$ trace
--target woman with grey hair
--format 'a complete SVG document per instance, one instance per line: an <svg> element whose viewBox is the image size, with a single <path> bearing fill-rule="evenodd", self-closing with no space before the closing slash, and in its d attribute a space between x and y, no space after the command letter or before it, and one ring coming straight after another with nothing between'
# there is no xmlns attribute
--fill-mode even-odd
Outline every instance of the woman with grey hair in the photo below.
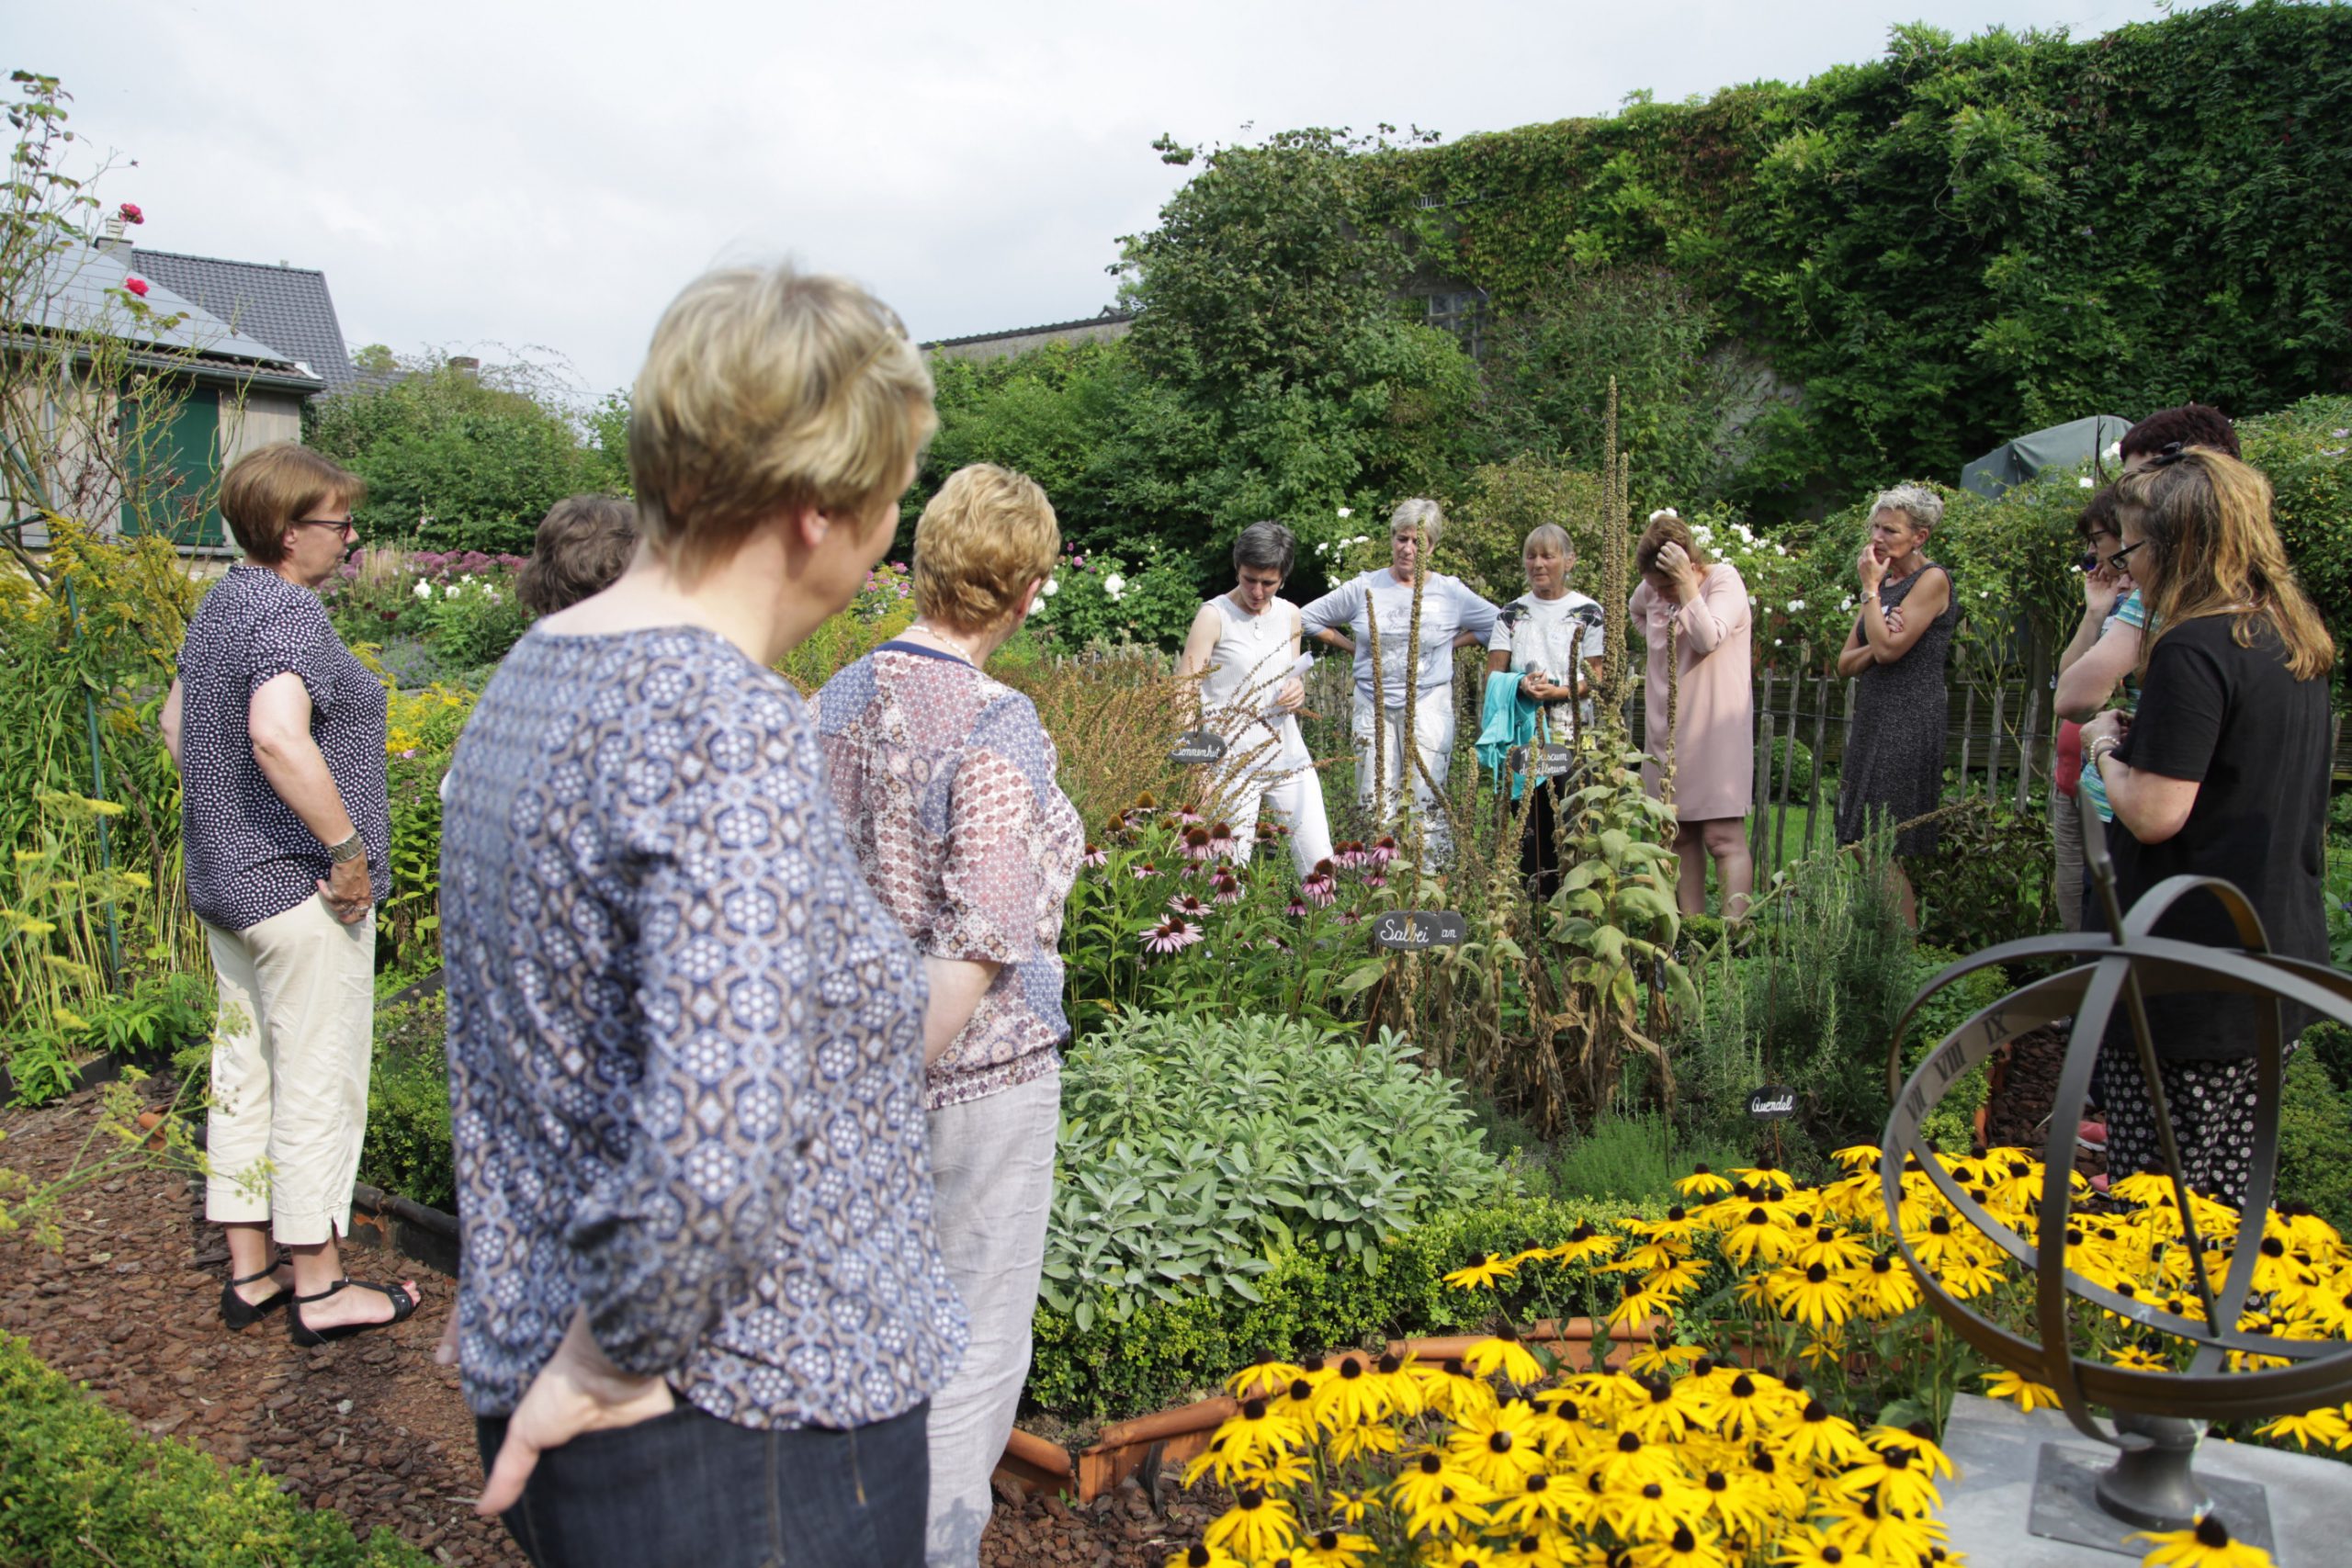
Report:
<svg viewBox="0 0 2352 1568"><path fill-rule="evenodd" d="M1426 558L1442 534L1445 521L1436 502L1416 497L1397 505L1390 525L1391 564L1364 573L1304 607L1301 622L1306 634L1354 655L1355 687L1352 719L1358 804L1381 818L1409 791L1433 858L1442 863L1451 853L1451 825L1434 801L1447 781L1458 719L1453 692L1453 649L1483 646L1492 635L1498 610L1453 576L1427 572ZM1407 692L1414 694L1411 744L1405 743ZM1419 647L1411 645L1417 580L1419 602ZM1372 644L1375 630L1379 646L1376 670Z"/></svg>
<svg viewBox="0 0 2352 1568"><path fill-rule="evenodd" d="M1521 693L1537 705L1535 739L1542 743L1561 743L1593 722L1590 691L1605 657L1604 616L1598 602L1566 586L1577 558L1574 544L1561 525L1546 523L1529 532L1523 544L1522 565L1530 591L1502 609L1489 641L1488 673L1516 673ZM1521 873L1533 895L1546 897L1556 888L1560 874L1555 824L1559 781L1535 779L1521 846Z"/></svg>
<svg viewBox="0 0 2352 1568"><path fill-rule="evenodd" d="M1251 855L1261 802L1287 829L1293 859L1302 878L1333 851L1318 775L1300 735L1295 716L1304 704L1301 612L1279 593L1294 563L1295 539L1283 524L1263 520L1242 530L1234 546L1235 588L1204 604L1190 629L1177 671L1180 679L1195 679L1200 721L1226 739L1227 751L1204 810L1230 823L1239 860Z"/></svg>
<svg viewBox="0 0 2352 1568"><path fill-rule="evenodd" d="M1868 541L1856 559L1862 601L1854 628L1838 659L1839 674L1856 680L1851 737L1844 760L1836 820L1839 844L1854 843L1878 826L1908 823L1933 811L1940 800L1949 705L1945 673L1961 610L1947 570L1926 558L1925 546L1942 515L1942 500L1924 485L1904 484L1881 493L1873 506ZM1925 821L1896 834L1893 853L1905 859L1932 854L1939 842L1937 825ZM1901 864L1892 867L1905 922L1917 926L1916 892Z"/></svg>

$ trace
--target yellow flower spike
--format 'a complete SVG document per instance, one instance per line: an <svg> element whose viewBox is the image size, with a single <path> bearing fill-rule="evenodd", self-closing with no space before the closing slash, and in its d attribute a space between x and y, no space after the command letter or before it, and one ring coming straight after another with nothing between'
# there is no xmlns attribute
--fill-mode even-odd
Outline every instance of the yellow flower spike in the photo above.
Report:
<svg viewBox="0 0 2352 1568"><path fill-rule="evenodd" d="M2267 1552L2247 1543L2233 1540L2221 1517L2210 1513L2191 1529L2167 1532L2139 1532L2126 1538L2128 1541L2149 1541L2154 1547L2143 1559L2143 1568L2271 1568L2273 1560Z"/></svg>

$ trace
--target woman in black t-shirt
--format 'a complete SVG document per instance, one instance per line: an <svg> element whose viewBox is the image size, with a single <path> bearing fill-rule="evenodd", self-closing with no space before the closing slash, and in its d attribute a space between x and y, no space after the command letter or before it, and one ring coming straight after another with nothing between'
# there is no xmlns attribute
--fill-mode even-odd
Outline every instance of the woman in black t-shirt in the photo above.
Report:
<svg viewBox="0 0 2352 1568"><path fill-rule="evenodd" d="M2109 836L2125 906L2174 874L2223 877L2238 886L2260 918L2272 953L2326 962L2323 897L2324 819L2329 783L2327 674L2335 660L2332 641L2295 579L2271 520L2271 487L2256 470L2211 448L2175 449L2119 481L2121 553L2146 601L2151 635L2143 653L2136 716L2106 711L2083 728L2085 766L2099 768L2120 831ZM2249 1173L2256 1120L2256 1000L2204 991L2166 998L2151 1021L2163 1087L2188 1182L2217 1200L2240 1202ZM2159 1164L2154 1117L2126 1021L2119 1014L2105 1041L2110 1176L2119 1178ZM2155 935L2225 947L2243 945L2218 899L2191 895L2155 926ZM2307 1021L2290 1006L2284 1020L2290 1043Z"/></svg>

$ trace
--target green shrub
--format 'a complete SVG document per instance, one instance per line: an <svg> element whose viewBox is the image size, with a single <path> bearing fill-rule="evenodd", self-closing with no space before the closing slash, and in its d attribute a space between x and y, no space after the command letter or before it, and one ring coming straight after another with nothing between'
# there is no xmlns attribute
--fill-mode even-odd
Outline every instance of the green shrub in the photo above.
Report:
<svg viewBox="0 0 2352 1568"><path fill-rule="evenodd" d="M1602 1113L1586 1133L1565 1139L1549 1169L1554 1192L1564 1201L1575 1202L1592 1198L1634 1202L1671 1201L1672 1185L1699 1163L1720 1168L1744 1163L1746 1151L1724 1141L1700 1145L1679 1138L1667 1117L1654 1111L1633 1114Z"/></svg>
<svg viewBox="0 0 2352 1568"><path fill-rule="evenodd" d="M2337 1024L2323 1021L2312 1025L2305 1032L2301 1043L2301 1055L2315 1060L2324 1068L2335 1089L2352 1093L2352 1030Z"/></svg>
<svg viewBox="0 0 2352 1568"><path fill-rule="evenodd" d="M2338 1088L2315 1053L2299 1050L2287 1065L2279 1111L2280 1140L2277 1202L2302 1203L2340 1230L2352 1232L2352 1095Z"/></svg>
<svg viewBox="0 0 2352 1568"><path fill-rule="evenodd" d="M1058 1169L1041 1290L1047 1303L1088 1330L1102 1318L1123 1318L1153 1299L1169 1305L1193 1295L1256 1297L1260 1279L1286 1253L1321 1254L1368 1273L1376 1269L1385 1239L1442 1208L1495 1195L1506 1185L1499 1162L1482 1142L1458 1084L1418 1065L1416 1049L1385 1030L1374 1042L1268 1016L1180 1017L1126 1011L1088 1036L1065 1066Z"/></svg>
<svg viewBox="0 0 2352 1568"><path fill-rule="evenodd" d="M1493 1297L1452 1290L1442 1279L1474 1254L1516 1250L1532 1242L1563 1240L1580 1222L1622 1218L1628 1206L1602 1200L1565 1201L1522 1197L1447 1211L1392 1238L1360 1267L1328 1255L1286 1251L1252 1280L1255 1298L1196 1295L1174 1301L1146 1300L1122 1323L1100 1317L1084 1329L1068 1314L1041 1303L1035 1319L1033 1359L1025 1400L1068 1418L1120 1417L1148 1412L1208 1392L1229 1373L1264 1353L1296 1356L1390 1337L1467 1331L1487 1323ZM1505 1306L1517 1314L1528 1304L1525 1295L1505 1292ZM1614 1301L1615 1287L1594 1284L1594 1300Z"/></svg>
<svg viewBox="0 0 2352 1568"><path fill-rule="evenodd" d="M147 1439L122 1416L87 1398L71 1382L36 1359L23 1339L0 1333L0 1562L74 1568L428 1568L433 1560L379 1527L362 1543L338 1513L303 1508L258 1462L225 1469L202 1450L180 1439Z"/></svg>
<svg viewBox="0 0 2352 1568"><path fill-rule="evenodd" d="M1963 954L2056 928L2052 908L2053 853L2046 810L2017 811L1972 793L1947 804L1937 854L1914 865L1921 919L1920 940Z"/></svg>
<svg viewBox="0 0 2352 1568"><path fill-rule="evenodd" d="M2010 987L2003 972L1997 968L1975 971L1936 995L1912 1019L1904 1041L1904 1070L1908 1075L1945 1036L1978 1010L1997 1002ZM1986 1101L1990 1085L1983 1066L1970 1070L1949 1087L1922 1126L1926 1141L1943 1153L1964 1156L1974 1145L1973 1112ZM1945 949L1922 944L1916 952L1916 986L1922 987L1960 956Z"/></svg>
<svg viewBox="0 0 2352 1568"><path fill-rule="evenodd" d="M445 1053L446 999L437 994L414 1002L379 1008L376 1017L368 1122L360 1162L360 1179L381 1189L443 1210L454 1209L455 1192L450 1109Z"/></svg>

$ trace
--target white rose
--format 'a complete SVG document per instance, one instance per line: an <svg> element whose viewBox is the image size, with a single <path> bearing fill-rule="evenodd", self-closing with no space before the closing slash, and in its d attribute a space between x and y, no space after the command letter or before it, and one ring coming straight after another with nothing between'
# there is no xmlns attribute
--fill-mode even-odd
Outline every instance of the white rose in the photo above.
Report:
<svg viewBox="0 0 2352 1568"><path fill-rule="evenodd" d="M1057 579L1049 578L1044 584L1041 590L1041 597L1049 598L1058 592L1058 582Z"/></svg>
<svg viewBox="0 0 2352 1568"><path fill-rule="evenodd" d="M1323 542L1316 545L1316 553L1319 556L1326 554L1329 548L1329 542Z"/></svg>
<svg viewBox="0 0 2352 1568"><path fill-rule="evenodd" d="M1115 600L1123 593L1126 586L1125 578L1116 573L1112 573L1103 579L1103 588L1106 593Z"/></svg>
<svg viewBox="0 0 2352 1568"><path fill-rule="evenodd" d="M1792 614L1802 613L1805 607L1805 601L1801 598L1788 601L1787 611Z"/></svg>
<svg viewBox="0 0 2352 1568"><path fill-rule="evenodd" d="M1370 542L1370 536L1360 534L1351 540L1352 544L1362 545Z"/></svg>
<svg viewBox="0 0 2352 1568"><path fill-rule="evenodd" d="M419 581L415 585L414 595L421 600L429 600L432 596L433 591L432 584L425 581Z"/></svg>
<svg viewBox="0 0 2352 1568"><path fill-rule="evenodd" d="M445 598L455 598L460 594L461 583L451 583L445 586L444 592Z"/></svg>
<svg viewBox="0 0 2352 1568"><path fill-rule="evenodd" d="M2096 488L2094 480L2088 475L2078 478L2078 488L2088 490Z"/></svg>
<svg viewBox="0 0 2352 1568"><path fill-rule="evenodd" d="M1343 506L1337 509L1338 518L1344 519L1350 518L1352 514L1351 508Z"/></svg>
<svg viewBox="0 0 2352 1568"><path fill-rule="evenodd" d="M1788 553L1783 546L1776 541L1773 545L1773 549L1776 556L1784 558Z"/></svg>
<svg viewBox="0 0 2352 1568"><path fill-rule="evenodd" d="M1855 601L1851 595L1847 595L1840 602L1839 608L1840 612L1849 612L1854 608Z"/></svg>

